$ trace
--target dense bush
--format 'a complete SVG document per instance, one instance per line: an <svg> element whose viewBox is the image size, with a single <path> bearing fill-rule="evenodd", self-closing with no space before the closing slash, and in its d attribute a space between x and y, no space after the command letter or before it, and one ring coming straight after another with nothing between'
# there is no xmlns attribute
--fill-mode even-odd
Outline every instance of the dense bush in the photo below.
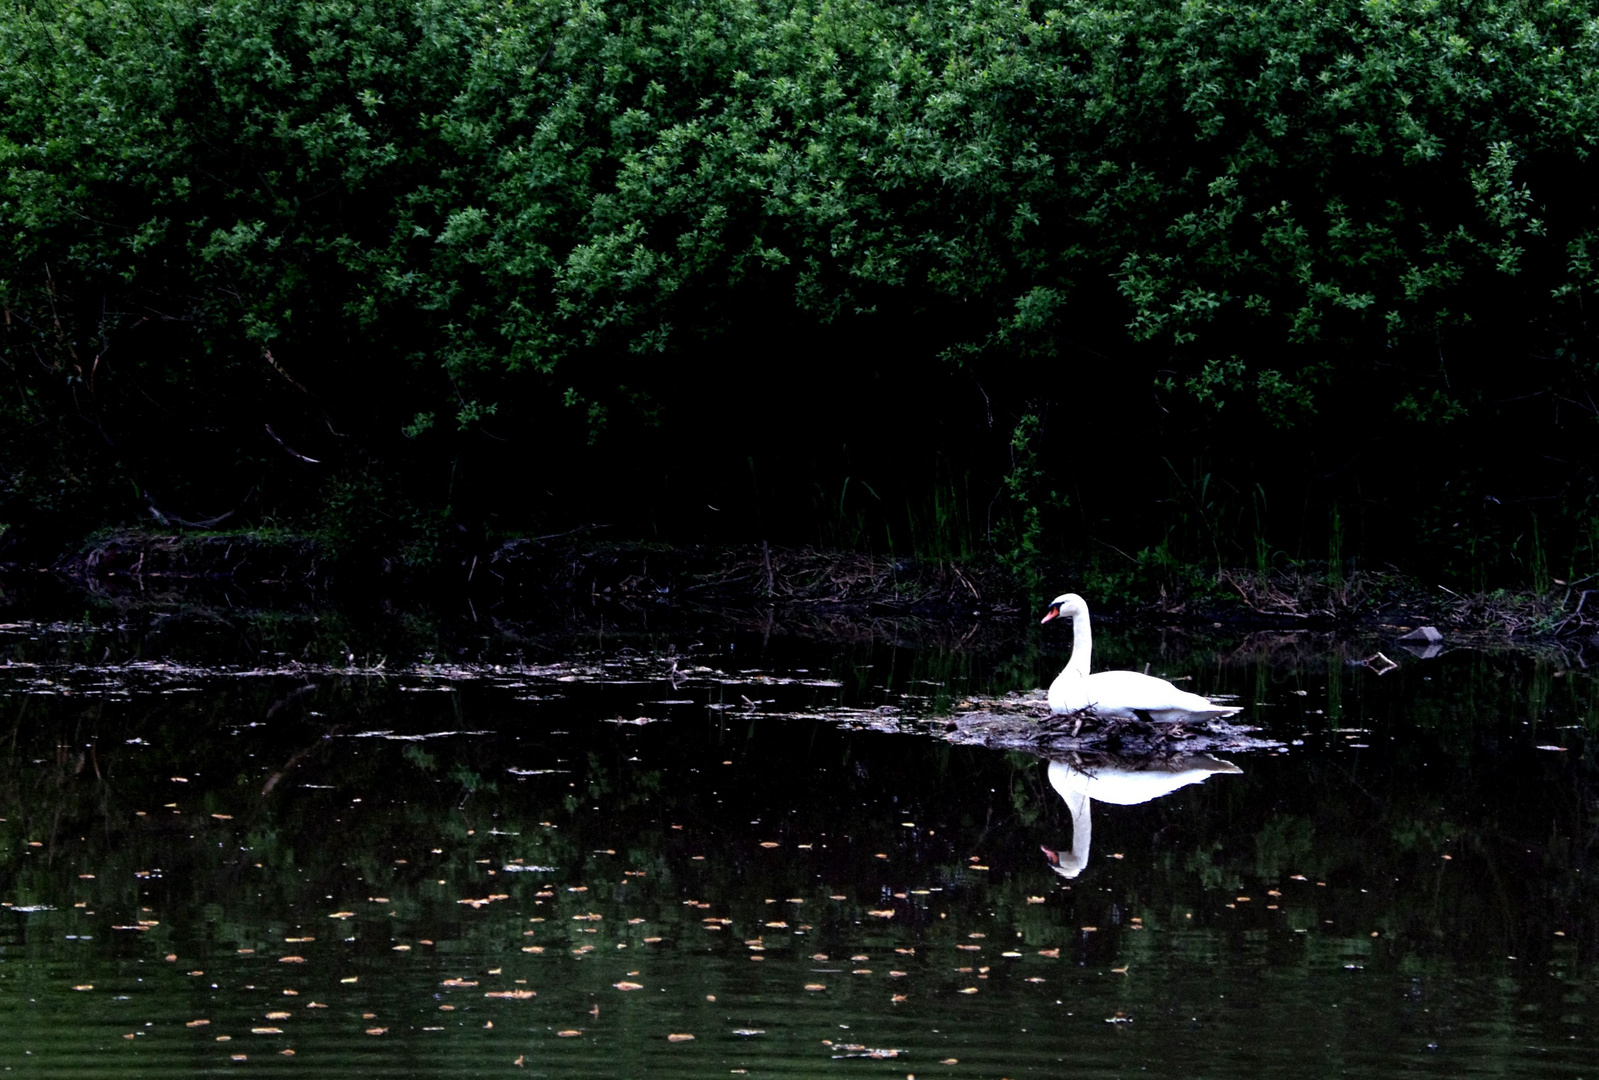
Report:
<svg viewBox="0 0 1599 1080"><path fill-rule="evenodd" d="M1294 553L1314 553L1331 512L1376 552L1422 548L1475 561L1527 556L1517 537L1573 552L1593 543L1594 295L1599 226L1592 148L1599 131L1599 26L1590 2L1104 0L1045 5L937 0L609 0L267 3L262 0L7 0L0 18L0 302L4 303L6 522L158 512L202 519L239 506L250 519L313 514L358 474L399 477L411 504L512 525L590 512L681 530L737 513L742 529L797 533L866 490L888 536L926 487L975 482L969 527L986 532L1021 416L1039 417L1050 522L1137 545L1188 528L1196 556L1263 532Z"/></svg>

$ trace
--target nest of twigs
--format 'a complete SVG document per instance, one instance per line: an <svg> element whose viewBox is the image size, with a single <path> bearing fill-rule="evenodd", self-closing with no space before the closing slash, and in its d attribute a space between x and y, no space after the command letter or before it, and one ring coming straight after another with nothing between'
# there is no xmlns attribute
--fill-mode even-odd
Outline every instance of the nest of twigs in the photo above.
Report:
<svg viewBox="0 0 1599 1080"><path fill-rule="evenodd" d="M1276 748L1282 744L1254 736L1255 728L1218 719L1163 721L1101 716L1091 708L1065 713L1052 713L1040 690L1030 694L966 701L949 719L950 729L944 736L955 743L1028 751L1051 757L1076 752L1115 754L1124 757L1162 756L1179 752L1192 753Z"/></svg>

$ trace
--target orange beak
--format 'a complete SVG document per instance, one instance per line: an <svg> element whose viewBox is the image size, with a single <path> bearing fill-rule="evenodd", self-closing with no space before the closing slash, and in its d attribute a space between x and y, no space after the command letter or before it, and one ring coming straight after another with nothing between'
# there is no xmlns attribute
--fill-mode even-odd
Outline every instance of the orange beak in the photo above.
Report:
<svg viewBox="0 0 1599 1080"><path fill-rule="evenodd" d="M1059 616L1060 612L1059 605L1052 605L1041 620L1040 625L1048 623Z"/></svg>

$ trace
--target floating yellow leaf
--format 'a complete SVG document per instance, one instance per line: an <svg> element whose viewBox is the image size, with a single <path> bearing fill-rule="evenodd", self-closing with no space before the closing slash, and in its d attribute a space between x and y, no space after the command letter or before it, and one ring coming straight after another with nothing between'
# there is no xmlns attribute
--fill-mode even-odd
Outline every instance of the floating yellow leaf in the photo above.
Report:
<svg viewBox="0 0 1599 1080"><path fill-rule="evenodd" d="M867 910L868 916L883 918L893 918L897 913L891 909L879 909L877 910Z"/></svg>
<svg viewBox="0 0 1599 1080"><path fill-rule="evenodd" d="M73 987L74 991L89 991L94 989L93 984L80 984Z"/></svg>
<svg viewBox="0 0 1599 1080"><path fill-rule="evenodd" d="M823 991L827 988L824 984L816 983L811 983L804 986L804 990L811 992Z"/></svg>
<svg viewBox="0 0 1599 1080"><path fill-rule="evenodd" d="M251 1030L252 1034L264 1035L267 1034L281 1034L283 1029L276 1027L253 1027Z"/></svg>
<svg viewBox="0 0 1599 1080"><path fill-rule="evenodd" d="M484 997L514 1000L526 1000L537 996L535 991L523 989L485 992Z"/></svg>
<svg viewBox="0 0 1599 1080"><path fill-rule="evenodd" d="M978 988L974 987L960 989L959 993L969 995L979 993Z"/></svg>
<svg viewBox="0 0 1599 1080"><path fill-rule="evenodd" d="M582 1031L575 1029L569 1029L556 1032L557 1037L567 1038L572 1037L577 1037L582 1035Z"/></svg>
<svg viewBox="0 0 1599 1080"><path fill-rule="evenodd" d="M463 979L458 977L453 977L443 981L440 985L448 987L475 987L480 984L476 981Z"/></svg>
<svg viewBox="0 0 1599 1080"><path fill-rule="evenodd" d="M209 816L219 820L232 820L232 815L219 813L213 813Z"/></svg>
<svg viewBox="0 0 1599 1080"><path fill-rule="evenodd" d="M290 1018L291 1013L284 1011L274 1011L266 1014L267 1020L284 1020Z"/></svg>
<svg viewBox="0 0 1599 1080"><path fill-rule="evenodd" d="M1060 948L1053 948L1051 949L1046 949L1038 950L1038 955L1050 958L1058 958L1060 955Z"/></svg>
<svg viewBox="0 0 1599 1080"><path fill-rule="evenodd" d="M676 1043L679 1042L691 1041L695 1039L694 1034L682 1033L672 1033L668 1035L668 1041Z"/></svg>
<svg viewBox="0 0 1599 1080"><path fill-rule="evenodd" d="M340 911L327 916L330 918L344 920L354 917L355 913L350 911Z"/></svg>
<svg viewBox="0 0 1599 1080"><path fill-rule="evenodd" d="M208 1019L196 1019L186 1023L186 1027L193 1028L207 1026L212 1022Z"/></svg>
<svg viewBox="0 0 1599 1080"><path fill-rule="evenodd" d="M386 1033L388 1029L383 1027L376 1027L374 1028L366 1029L365 1034L376 1036L381 1035Z"/></svg>
<svg viewBox="0 0 1599 1080"><path fill-rule="evenodd" d="M286 956L280 958L278 962L296 964L302 964L306 962L305 958L300 956Z"/></svg>
<svg viewBox="0 0 1599 1080"><path fill-rule="evenodd" d="M643 989L642 984L626 981L622 981L612 985L617 989L623 991L631 991Z"/></svg>

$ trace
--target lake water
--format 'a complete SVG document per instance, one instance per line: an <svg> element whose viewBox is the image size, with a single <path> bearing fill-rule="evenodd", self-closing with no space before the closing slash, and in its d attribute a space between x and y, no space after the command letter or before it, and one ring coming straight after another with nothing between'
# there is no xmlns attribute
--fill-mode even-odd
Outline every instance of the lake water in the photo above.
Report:
<svg viewBox="0 0 1599 1080"><path fill-rule="evenodd" d="M76 619L12 614L0 637L7 750L0 806L0 1070L32 1075L684 1076L1067 1077L1599 1076L1599 795L1592 744L1599 698L1579 654L1516 655L1459 650L1421 661L1381 641L1348 644L1304 637L1203 640L1101 627L1101 665L1149 666L1201 692L1232 694L1277 749L1221 757L1237 768L1142 803L1090 802L1092 843L1075 878L1058 875L1044 851L1071 852L1074 813L1036 756L948 744L927 721L969 697L1042 685L1063 662L1067 640L1028 625L920 633L884 624L842 640L785 634L783 620L659 626L627 613L538 629L502 624L418 658L415 632L385 642L382 619L222 618L213 612L82 611ZM1385 674L1351 661L1380 648L1401 664ZM1078 762L1103 780L1126 763Z"/></svg>

